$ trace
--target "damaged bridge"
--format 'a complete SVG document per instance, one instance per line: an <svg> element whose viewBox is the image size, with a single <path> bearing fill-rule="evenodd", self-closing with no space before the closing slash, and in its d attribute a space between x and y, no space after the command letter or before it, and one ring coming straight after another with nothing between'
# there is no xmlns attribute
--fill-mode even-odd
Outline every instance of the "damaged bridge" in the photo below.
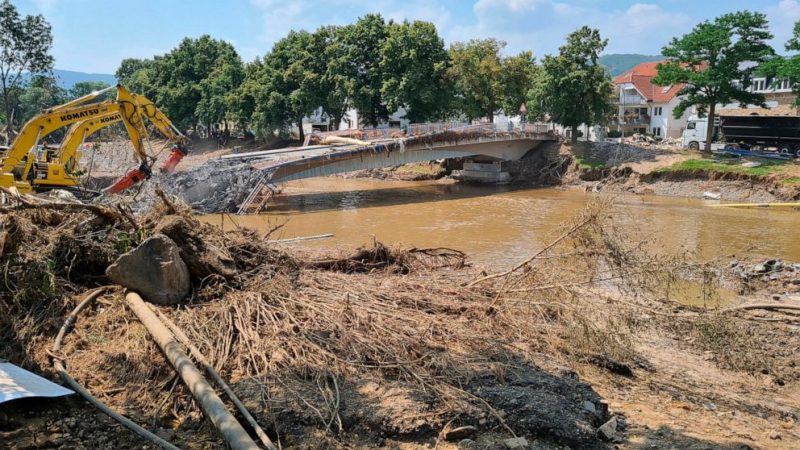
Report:
<svg viewBox="0 0 800 450"><path fill-rule="evenodd" d="M463 170L453 172L457 178L487 181L505 181L511 176L503 171L500 162L518 160L535 149L543 142L557 140L556 136L548 132L546 124L493 124L474 125L430 124L411 126L404 134L390 129L365 132L368 141L341 139L336 143L226 155L215 161L212 167L201 170L184 179L181 191L185 201L204 211L236 210L240 213L257 212L265 203L270 193L267 185L360 170L397 166L417 162L447 159L460 159L463 163Z"/></svg>
<svg viewBox="0 0 800 450"><path fill-rule="evenodd" d="M456 158L479 158L483 160L519 160L543 141L556 140L555 136L547 132L546 125L531 124L498 126L494 124L485 124L448 128L433 124L428 126L429 132L405 137L376 139L363 144L344 144L322 145L230 155L222 157L228 159L249 160L257 170L264 171L270 184L360 170L395 166L417 162Z"/></svg>

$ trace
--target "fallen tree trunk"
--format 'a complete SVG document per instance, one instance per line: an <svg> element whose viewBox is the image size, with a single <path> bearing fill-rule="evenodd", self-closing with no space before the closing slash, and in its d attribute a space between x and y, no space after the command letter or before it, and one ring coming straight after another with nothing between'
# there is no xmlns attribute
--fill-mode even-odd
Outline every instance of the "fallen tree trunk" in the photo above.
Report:
<svg viewBox="0 0 800 450"><path fill-rule="evenodd" d="M214 425L230 448L234 450L258 450L259 448L235 418L227 410L224 404L213 388L203 377L199 370L188 357L167 327L163 324L137 293L129 291L126 295L126 303L147 329L201 407L204 413Z"/></svg>

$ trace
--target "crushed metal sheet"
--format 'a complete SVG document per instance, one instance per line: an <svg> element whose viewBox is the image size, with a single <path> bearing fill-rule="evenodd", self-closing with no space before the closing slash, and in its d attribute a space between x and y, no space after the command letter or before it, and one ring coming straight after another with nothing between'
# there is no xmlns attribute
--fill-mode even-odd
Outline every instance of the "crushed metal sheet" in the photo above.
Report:
<svg viewBox="0 0 800 450"><path fill-rule="evenodd" d="M13 364L0 360L0 403L27 397L55 397L73 394L74 392Z"/></svg>

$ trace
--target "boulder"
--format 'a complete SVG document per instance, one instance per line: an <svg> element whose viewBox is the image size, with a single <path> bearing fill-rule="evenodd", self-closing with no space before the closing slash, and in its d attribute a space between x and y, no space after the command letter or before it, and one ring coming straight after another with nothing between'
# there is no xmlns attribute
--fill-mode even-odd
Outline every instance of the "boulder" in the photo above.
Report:
<svg viewBox="0 0 800 450"><path fill-rule="evenodd" d="M177 215L167 215L154 227L154 233L159 233L167 236L175 242L179 248L181 257L194 277L201 279L213 274L220 275L227 279L233 278L237 273L233 259L219 249L209 245L199 236L196 231L200 225L196 220Z"/></svg>
<svg viewBox="0 0 800 450"><path fill-rule="evenodd" d="M115 283L137 292L150 302L162 305L174 305L183 300L189 293L191 288L188 267L181 258L178 247L168 236L157 234L142 242L139 246L129 252L122 255L111 265L106 270L106 275Z"/></svg>

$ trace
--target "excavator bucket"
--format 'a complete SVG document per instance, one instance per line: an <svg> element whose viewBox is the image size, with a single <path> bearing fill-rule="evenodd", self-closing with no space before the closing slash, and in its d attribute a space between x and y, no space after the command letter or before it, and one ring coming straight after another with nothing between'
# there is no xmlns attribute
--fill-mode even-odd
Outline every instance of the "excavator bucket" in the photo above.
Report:
<svg viewBox="0 0 800 450"><path fill-rule="evenodd" d="M103 191L113 193L119 193L140 182L151 177L152 173L150 169L146 164L142 163L139 167L130 171L110 186Z"/></svg>
<svg viewBox="0 0 800 450"><path fill-rule="evenodd" d="M173 173L178 163L188 154L188 150L182 146L177 144L173 146L170 154L165 161L160 169L161 173Z"/></svg>

